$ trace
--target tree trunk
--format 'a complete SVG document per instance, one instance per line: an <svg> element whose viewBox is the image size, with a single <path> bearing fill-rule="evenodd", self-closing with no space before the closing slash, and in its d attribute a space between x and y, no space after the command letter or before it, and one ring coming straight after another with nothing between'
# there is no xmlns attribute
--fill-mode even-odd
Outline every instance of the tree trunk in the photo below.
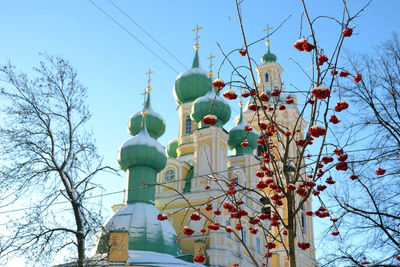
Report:
<svg viewBox="0 0 400 267"><path fill-rule="evenodd" d="M84 266L85 254L85 240L84 227L83 218L81 210L81 206L72 183L67 182L70 180L68 175L61 170L59 172L62 181L64 185L72 207L75 221L76 223L76 231L75 235L77 240L77 249L78 253L77 266L82 267Z"/></svg>
<svg viewBox="0 0 400 267"><path fill-rule="evenodd" d="M82 267L84 266L85 254L85 238L83 224L80 210L79 203L74 203L73 201L72 206L73 204L74 214L75 218L77 227L77 234L76 232L77 244L78 256L77 265L78 267Z"/></svg>
<svg viewBox="0 0 400 267"><path fill-rule="evenodd" d="M293 201L291 197L288 197L287 203L288 213L288 230L287 228L288 233L288 237L289 265L291 267L296 267L296 254L295 249L296 251L295 241L296 235L295 222L294 205L294 199Z"/></svg>

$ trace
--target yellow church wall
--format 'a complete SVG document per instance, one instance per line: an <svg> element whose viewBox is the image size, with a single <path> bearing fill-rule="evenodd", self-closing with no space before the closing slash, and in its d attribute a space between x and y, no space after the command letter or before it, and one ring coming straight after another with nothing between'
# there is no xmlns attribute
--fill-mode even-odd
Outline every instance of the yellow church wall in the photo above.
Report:
<svg viewBox="0 0 400 267"><path fill-rule="evenodd" d="M204 251L198 251L199 248L203 248L205 249L209 248L209 241L207 236L205 239L203 234L196 237L196 235L201 234L197 231L193 236L187 237L182 234L181 231L183 227L189 225L189 219L190 215L195 211L191 210L189 211L183 210L178 212L177 212L170 216L173 220L174 224L173 225L178 235L181 239L181 247L183 252L197 255L198 254L204 253ZM200 213L212 219L212 211L208 211L201 209ZM199 204L204 204L204 200L203 202L192 203L193 207ZM207 229L206 225L208 225L210 221L206 221L203 227ZM206 244L199 245L200 241ZM182 205L182 207L186 207L188 205Z"/></svg>
<svg viewBox="0 0 400 267"><path fill-rule="evenodd" d="M160 186L158 190L162 192L174 191L174 189L168 188L169 187L171 187L177 189L182 189L184 185L186 176L189 170L187 167L181 164L178 165L176 161L175 160L170 160L168 161L166 167L159 173L160 177L159 182L167 186L168 186L168 187L163 186ZM174 170L176 174L175 173L175 177L171 182L167 182L164 178L165 173L169 170Z"/></svg>
<svg viewBox="0 0 400 267"><path fill-rule="evenodd" d="M110 238L109 243L110 249L108 257L108 261L126 261L128 257L128 249L129 233L127 232L111 232L110 234Z"/></svg>
<svg viewBox="0 0 400 267"><path fill-rule="evenodd" d="M188 205L186 201L181 202L183 203L178 203L174 202L168 203L167 209L164 210L176 210L186 208L188 208ZM207 200L194 201L190 201L190 199L189 198L190 204L194 207L199 207L207 203ZM184 213L187 211L185 210L186 211L181 211L177 212L170 216L176 216L176 214ZM164 205L159 202L158 201L157 206L159 208L163 206ZM191 210L187 213L190 215L194 210L193 209L189 209ZM174 220L175 222L175 217Z"/></svg>
<svg viewBox="0 0 400 267"><path fill-rule="evenodd" d="M191 144L187 144L180 146L178 146L177 151L177 157L179 157L186 154L192 153L194 152L194 148L192 142Z"/></svg>
<svg viewBox="0 0 400 267"><path fill-rule="evenodd" d="M279 265L279 261L280 259L279 254L273 254L271 260L270 258L271 264L271 266L278 267Z"/></svg>

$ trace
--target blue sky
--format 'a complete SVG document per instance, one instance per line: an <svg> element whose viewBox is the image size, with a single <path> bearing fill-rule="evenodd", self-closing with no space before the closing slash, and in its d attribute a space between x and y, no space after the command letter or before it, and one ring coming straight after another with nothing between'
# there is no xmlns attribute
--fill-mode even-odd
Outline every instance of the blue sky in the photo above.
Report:
<svg viewBox="0 0 400 267"><path fill-rule="evenodd" d="M222 0L189 1L185 0L157 1L140 1L112 0L116 4L186 66L183 66L150 39L136 26L125 17L107 0L92 0L156 54L154 55L107 17L88 0L68 0L2 1L0 3L0 16L2 23L0 29L0 63L5 63L9 60L21 70L30 74L33 66L40 61L39 52L57 55L69 60L78 72L81 83L88 87L88 103L93 116L90 124L97 142L100 154L104 157L104 163L117 168L116 161L117 151L121 143L129 137L126 130L128 121L131 114L141 109L143 100L142 93L147 84L146 73L150 67L154 72L152 79L152 96L153 108L164 117L167 123L166 132L159 140L164 146L177 135L177 106L172 95L173 84L178 74L190 67L194 54L194 34L192 30L197 23L204 29L200 31L200 55L202 67L208 70L209 61L205 58L211 53L216 56L213 69L215 74L222 58L217 41L226 52L243 47L234 1ZM292 46L299 36L301 12L300 1L287 0L279 1L247 0L243 5L244 24L249 43L266 35L262 30L268 25L276 28L284 19L291 16L283 26L271 38L271 48L284 70L283 79L288 90L293 89L292 84L300 88L309 87L307 81L296 65L288 59L293 58L297 60L307 68L308 57L296 51ZM355 35L345 40L345 50L351 52L370 53L372 47L389 38L391 33L399 29L398 10L400 10L400 0L375 0L355 22ZM308 0L311 16L320 15L341 16L340 0ZM323 18L321 26L316 28L320 43L329 53L339 32L336 25L329 20ZM103 175L96 180L106 188L106 193L121 190L125 187L125 177L115 177ZM250 52L257 62L266 51L264 41L253 46ZM108 206L121 202L123 194L104 197L103 203ZM349 7L352 12L368 1L350 1ZM244 58L235 55L234 61L238 64L245 64ZM236 117L239 107L233 102L232 118ZM233 125L231 121L225 126L228 130ZM306 24L302 28L308 36ZM223 71L222 74L227 76L230 72ZM163 63L160 58L168 63L171 67Z"/></svg>

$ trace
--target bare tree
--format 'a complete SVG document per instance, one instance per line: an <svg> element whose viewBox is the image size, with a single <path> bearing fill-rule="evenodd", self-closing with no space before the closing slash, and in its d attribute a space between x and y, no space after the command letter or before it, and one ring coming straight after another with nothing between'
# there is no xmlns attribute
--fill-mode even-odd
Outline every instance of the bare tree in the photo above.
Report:
<svg viewBox="0 0 400 267"><path fill-rule="evenodd" d="M354 175L350 177L345 177L346 182L333 195L333 202L340 216L339 224L341 229L342 239L337 240L338 250L327 257L327 262L336 266L337 262L370 263L374 266L394 266L399 263L400 247L400 149L400 44L397 34L393 34L392 38L382 43L371 53L357 57L353 55L347 57L350 72L362 74L362 80L355 84L346 82L338 84L338 88L344 96L348 98L356 116L346 121L340 136L346 140L346 149L353 151L350 164Z"/></svg>
<svg viewBox="0 0 400 267"><path fill-rule="evenodd" d="M112 169L103 165L97 151L92 136L85 125L91 117L86 102L86 88L80 84L75 70L69 62L59 57L43 55L43 60L35 70L36 78L30 79L26 74L18 73L10 63L0 68L2 86L1 95L5 104L2 110L4 119L0 126L1 158L0 181L1 205L6 211L16 207L10 204L19 204L22 209L18 212L4 212L2 217L8 221L1 226L7 235L2 236L2 258L18 255L43 263L53 259L59 250L76 249L71 258L76 262L76 266L83 266L87 249L86 242L98 228L102 221L99 199L87 200L95 193L100 193L101 187L93 181L93 177L99 172Z"/></svg>

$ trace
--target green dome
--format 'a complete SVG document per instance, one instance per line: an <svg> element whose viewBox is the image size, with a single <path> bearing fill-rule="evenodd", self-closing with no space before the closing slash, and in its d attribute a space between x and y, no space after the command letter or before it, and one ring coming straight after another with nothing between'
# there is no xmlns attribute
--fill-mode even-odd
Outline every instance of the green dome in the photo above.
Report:
<svg viewBox="0 0 400 267"><path fill-rule="evenodd" d="M146 101L145 105L146 117L146 125L149 135L155 139L159 138L160 136L164 134L166 125L164 119L157 113L152 110L150 99L150 92L148 92ZM142 121L142 117L141 112L137 112L131 116L128 126L128 130L130 134L134 136L138 134L141 129Z"/></svg>
<svg viewBox="0 0 400 267"><path fill-rule="evenodd" d="M167 147L167 153L168 157L175 158L177 157L177 151L176 151L178 147L178 142L177 138L172 139L168 144Z"/></svg>
<svg viewBox="0 0 400 267"><path fill-rule="evenodd" d="M135 137L129 139L122 144L119 150L117 160L119 165L121 169L126 170L132 167L139 166L144 166L149 167L153 169L158 172L165 168L167 157L165 153L165 148L152 137L147 132L146 126L147 114L142 118L144 118L143 128L140 131Z"/></svg>
<svg viewBox="0 0 400 267"><path fill-rule="evenodd" d="M168 220L164 221L157 220L157 215L161 213L154 205L143 203L136 203L126 205L117 211L105 224L99 241L97 245L96 252L100 254L109 252L109 232L129 232L128 250L151 251L169 254L174 256L178 256L182 254L180 246L176 239L177 235L172 225Z"/></svg>
<svg viewBox="0 0 400 267"><path fill-rule="evenodd" d="M246 125L247 125L243 119L243 115L242 108L241 106L238 124L229 130L229 134L228 145L231 150L234 150L235 154L235 155L248 154L253 154L254 149L257 147L257 141L259 137L253 130L249 132L245 131L244 129ZM248 143L249 144L245 147L244 147L240 144L246 139Z"/></svg>
<svg viewBox="0 0 400 267"><path fill-rule="evenodd" d="M267 63L276 62L277 60L277 59L276 55L270 52L270 48L268 45L268 52L264 55L263 56L261 59L263 63Z"/></svg>
<svg viewBox="0 0 400 267"><path fill-rule="evenodd" d="M174 96L176 103L181 104L187 102L192 102L197 98L204 95L212 89L212 83L211 79L206 71L200 68L198 51L196 49L196 52L191 69L180 74L176 79L173 91Z"/></svg>
<svg viewBox="0 0 400 267"><path fill-rule="evenodd" d="M201 122L204 117L209 114L215 115L219 119L215 126L221 127L227 122L228 122L231 116L231 109L228 103L221 97L212 90L205 95L196 99L192 106L191 115L192 119L197 123Z"/></svg>

